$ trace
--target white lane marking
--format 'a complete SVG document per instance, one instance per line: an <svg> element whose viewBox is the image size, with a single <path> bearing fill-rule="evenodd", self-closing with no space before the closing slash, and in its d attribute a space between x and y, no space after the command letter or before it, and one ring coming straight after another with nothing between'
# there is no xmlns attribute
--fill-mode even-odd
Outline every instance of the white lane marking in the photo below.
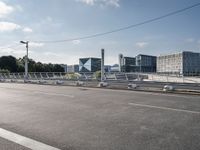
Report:
<svg viewBox="0 0 200 150"><path fill-rule="evenodd" d="M60 150L60 149L50 146L40 142L34 140L23 136L17 134L6 130L1 128L0 129L0 137L1 137L8 140L23 146L30 149L35 150Z"/></svg>
<svg viewBox="0 0 200 150"><path fill-rule="evenodd" d="M169 110L173 111L182 112L196 114L200 114L200 112L196 111L185 110L183 109L178 109L166 107L157 106L149 105L134 103L129 103L129 105L142 107L153 108L165 110Z"/></svg>
<svg viewBox="0 0 200 150"><path fill-rule="evenodd" d="M33 93L38 94L42 94L54 96L61 96L66 97L75 98L73 97L75 96L66 94L58 93L53 93L40 91L36 91Z"/></svg>
<svg viewBox="0 0 200 150"><path fill-rule="evenodd" d="M178 94L174 93L170 94L172 93L161 93L157 92L159 93L154 92L138 91L121 90L117 89L119 90L113 89L107 89L93 88L89 88L88 86L88 89L96 90L100 91L98 90L107 91L109 92L109 90L113 92L115 92L120 93L118 92L125 93L130 93L139 94L143 95L143 94L147 95L158 96L173 97L184 98L196 98L199 96L193 95L183 95L185 96Z"/></svg>

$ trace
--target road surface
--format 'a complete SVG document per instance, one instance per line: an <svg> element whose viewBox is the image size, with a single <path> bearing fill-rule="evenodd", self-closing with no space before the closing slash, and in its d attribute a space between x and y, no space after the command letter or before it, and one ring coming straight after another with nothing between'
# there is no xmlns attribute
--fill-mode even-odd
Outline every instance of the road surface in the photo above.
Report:
<svg viewBox="0 0 200 150"><path fill-rule="evenodd" d="M32 149L73 150L199 150L200 146L200 96L163 94L116 90L71 87L40 85L6 83L0 83L0 150L28 150Z"/></svg>

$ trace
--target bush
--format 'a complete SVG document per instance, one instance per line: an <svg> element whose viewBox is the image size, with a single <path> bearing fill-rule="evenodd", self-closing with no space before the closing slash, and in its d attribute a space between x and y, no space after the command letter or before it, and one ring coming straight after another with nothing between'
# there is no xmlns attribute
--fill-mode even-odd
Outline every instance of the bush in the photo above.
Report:
<svg viewBox="0 0 200 150"><path fill-rule="evenodd" d="M80 74L76 73L68 73L70 74L66 74L66 78L67 77L71 80L77 80L80 76Z"/></svg>
<svg viewBox="0 0 200 150"><path fill-rule="evenodd" d="M10 73L8 69L0 69L0 73Z"/></svg>
<svg viewBox="0 0 200 150"><path fill-rule="evenodd" d="M101 77L101 71L97 71L94 73L94 77L97 79L100 79Z"/></svg>

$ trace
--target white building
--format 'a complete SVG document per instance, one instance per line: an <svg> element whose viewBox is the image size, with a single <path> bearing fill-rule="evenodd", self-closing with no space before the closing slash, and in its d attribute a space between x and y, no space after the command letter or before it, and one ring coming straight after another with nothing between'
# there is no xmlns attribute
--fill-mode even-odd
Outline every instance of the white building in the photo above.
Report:
<svg viewBox="0 0 200 150"><path fill-rule="evenodd" d="M185 76L196 75L200 75L200 53L190 52L185 52L187 51L183 52L168 55L160 56L157 57L157 73L172 74L187 75Z"/></svg>

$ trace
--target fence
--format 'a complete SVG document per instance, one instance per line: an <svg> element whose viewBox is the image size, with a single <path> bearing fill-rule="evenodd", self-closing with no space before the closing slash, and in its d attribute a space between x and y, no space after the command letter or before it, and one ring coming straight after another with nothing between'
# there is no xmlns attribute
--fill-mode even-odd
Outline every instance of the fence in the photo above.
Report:
<svg viewBox="0 0 200 150"><path fill-rule="evenodd" d="M170 75L164 75L149 73L122 73L116 72L118 73L105 73L104 75L104 79L108 81L153 81L164 82L191 83L200 83L200 77L196 76L197 77L185 77ZM82 81L86 81L93 80L98 81L101 79L97 77L96 77L95 73L72 73L54 72L32 72L28 74L28 79L31 80L72 80L77 81L77 80ZM25 76L25 74L23 73L0 73L0 79L3 80L9 79L14 80L24 80Z"/></svg>

